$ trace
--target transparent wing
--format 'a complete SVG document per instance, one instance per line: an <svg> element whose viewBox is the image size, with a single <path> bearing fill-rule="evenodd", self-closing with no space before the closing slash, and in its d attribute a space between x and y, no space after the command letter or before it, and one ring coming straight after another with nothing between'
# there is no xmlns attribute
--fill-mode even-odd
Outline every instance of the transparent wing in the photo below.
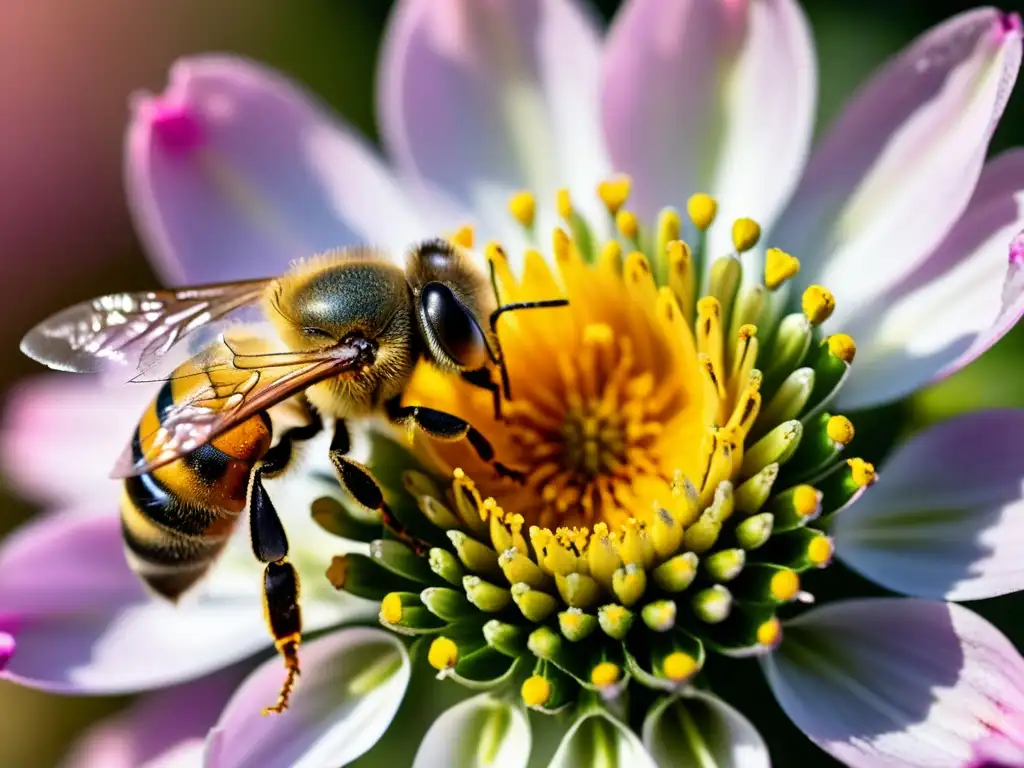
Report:
<svg viewBox="0 0 1024 768"><path fill-rule="evenodd" d="M361 338L350 338L326 348L307 352L269 351L266 342L240 334L227 334L176 372L175 378L189 379L188 395L161 412L161 425L152 434L140 435L123 452L111 476L121 478L145 473L178 459L255 415L325 379L358 369L366 363L370 343Z"/></svg>
<svg viewBox="0 0 1024 768"><path fill-rule="evenodd" d="M240 320L245 309L254 313L269 279L189 288L107 295L74 305L54 315L31 330L22 340L21 349L28 356L54 369L73 372L102 373L123 382L160 378L160 370L170 369L168 354L187 338L191 351L208 343L229 324Z"/></svg>

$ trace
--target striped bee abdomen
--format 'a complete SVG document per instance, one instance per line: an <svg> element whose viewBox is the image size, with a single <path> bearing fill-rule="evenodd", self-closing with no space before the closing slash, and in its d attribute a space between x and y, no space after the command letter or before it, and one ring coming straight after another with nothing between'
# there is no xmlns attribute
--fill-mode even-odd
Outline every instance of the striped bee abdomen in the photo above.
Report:
<svg viewBox="0 0 1024 768"><path fill-rule="evenodd" d="M122 529L128 563L153 591L172 600L176 599L204 575L228 540L245 505L249 481L253 468L269 449L272 435L270 419L265 413L260 413L178 460L145 474L127 478L124 483L121 504ZM139 422L133 438L133 451L137 458L145 455L169 408L191 394L202 382L199 376L175 376L166 382Z"/></svg>

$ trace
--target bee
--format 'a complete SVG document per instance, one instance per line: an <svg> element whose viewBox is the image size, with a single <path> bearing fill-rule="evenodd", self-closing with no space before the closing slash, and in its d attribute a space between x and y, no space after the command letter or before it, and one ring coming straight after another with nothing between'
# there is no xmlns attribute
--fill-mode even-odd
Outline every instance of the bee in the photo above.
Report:
<svg viewBox="0 0 1024 768"><path fill-rule="evenodd" d="M123 480L120 510L127 562L151 590L176 601L205 574L224 547L243 512L248 512L252 552L263 565L263 599L267 623L286 670L277 701L263 712L284 712L300 670L301 620L298 573L288 560L288 536L263 481L287 470L296 444L321 433L325 417L334 421L329 456L341 484L360 505L378 513L385 528L419 550L425 545L400 527L369 469L348 456L350 444L347 422L376 414L445 441L463 439L500 474L522 481L517 471L496 461L491 443L468 422L439 410L402 404L402 395L418 362L426 361L492 393L496 418L511 393L497 332L498 318L509 311L566 305L563 299L500 305L493 263L489 283L464 252L444 240L429 240L410 249L401 268L380 251L359 247L336 250L308 258L277 278L177 289L107 295L63 310L31 330L20 343L24 354L54 369L76 372L129 372L128 382L162 382L111 475ZM270 323L275 333L259 334L238 320L251 313ZM274 442L275 412L298 415ZM184 348L193 353L175 365L174 353ZM167 377L154 375L173 363Z"/></svg>

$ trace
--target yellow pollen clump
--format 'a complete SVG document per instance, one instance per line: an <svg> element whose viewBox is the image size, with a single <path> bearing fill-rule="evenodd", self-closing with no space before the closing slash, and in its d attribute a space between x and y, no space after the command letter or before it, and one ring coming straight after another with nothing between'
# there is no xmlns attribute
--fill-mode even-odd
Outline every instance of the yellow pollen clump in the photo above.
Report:
<svg viewBox="0 0 1024 768"><path fill-rule="evenodd" d="M826 426L826 432L830 440L841 445L847 445L853 440L855 433L852 422L846 417L841 415L835 415L830 418Z"/></svg>
<svg viewBox="0 0 1024 768"><path fill-rule="evenodd" d="M612 685L620 679L621 675L621 670L619 666L612 662L605 661L598 664L591 670L591 681L595 686L603 687Z"/></svg>
<svg viewBox="0 0 1024 768"><path fill-rule="evenodd" d="M536 200L532 193L525 191L520 191L511 196L508 203L508 209L510 213L520 224L526 228L532 228L534 221L536 206Z"/></svg>
<svg viewBox="0 0 1024 768"><path fill-rule="evenodd" d="M384 621L391 624L396 624L402 620L403 610L400 596L396 593L390 593L382 599L380 614Z"/></svg>
<svg viewBox="0 0 1024 768"><path fill-rule="evenodd" d="M796 598L799 592L800 586L800 581L798 576L794 571L786 570L782 570L772 576L770 586L770 590L773 598L779 601L790 601Z"/></svg>
<svg viewBox="0 0 1024 768"><path fill-rule="evenodd" d="M597 194L611 215L616 215L628 198L631 190L631 179L627 176L621 176L613 179L600 182L597 189Z"/></svg>
<svg viewBox="0 0 1024 768"><path fill-rule="evenodd" d="M615 216L616 226L622 236L630 240L635 240L639 232L639 223L637 217L633 212L626 210L619 210Z"/></svg>
<svg viewBox="0 0 1024 768"><path fill-rule="evenodd" d="M827 339L830 354L848 364L852 363L856 354L856 344L853 338L846 334L834 334Z"/></svg>
<svg viewBox="0 0 1024 768"><path fill-rule="evenodd" d="M467 249L472 249L474 245L475 234L472 226L468 225L464 225L449 237L449 241L455 245Z"/></svg>
<svg viewBox="0 0 1024 768"><path fill-rule="evenodd" d="M570 219L573 213L573 207L570 193L567 188L560 188L556 194L556 207L559 215L562 219L566 220Z"/></svg>
<svg viewBox="0 0 1024 768"><path fill-rule="evenodd" d="M807 555L808 559L814 566L819 568L827 566L831 561L834 551L834 544L829 536L824 535L820 535L813 538L809 543L807 549Z"/></svg>
<svg viewBox="0 0 1024 768"><path fill-rule="evenodd" d="M800 263L798 259L778 248L768 248L765 254L765 284L770 290L774 290L787 280L799 273Z"/></svg>
<svg viewBox="0 0 1024 768"><path fill-rule="evenodd" d="M803 518L811 517L817 513L821 497L819 491L809 485L800 485L794 491L792 499L794 509L799 516Z"/></svg>
<svg viewBox="0 0 1024 768"><path fill-rule="evenodd" d="M717 202L712 196L702 193L691 195L687 202L687 212L691 220L699 231L705 231L710 227L714 220L717 213Z"/></svg>
<svg viewBox="0 0 1024 768"><path fill-rule="evenodd" d="M692 657L686 653L677 651L670 654L664 659L662 667L663 672L666 677L676 682L681 682L687 680L697 671L698 667L697 661Z"/></svg>
<svg viewBox="0 0 1024 768"><path fill-rule="evenodd" d="M539 675L533 675L522 683L521 690L521 695L524 702L527 706L534 707L542 707L548 702L551 696L552 690L550 682L545 678Z"/></svg>
<svg viewBox="0 0 1024 768"><path fill-rule="evenodd" d="M859 487L865 487L874 483L877 478L874 465L859 458L853 458L846 461L851 470L851 476L854 483Z"/></svg>
<svg viewBox="0 0 1024 768"><path fill-rule="evenodd" d="M448 670L455 666L458 660L458 649L455 643L450 639L443 636L439 636L433 640L428 652L428 661L431 666L439 671Z"/></svg>
<svg viewBox="0 0 1024 768"><path fill-rule="evenodd" d="M761 646L773 647L777 645L781 639L782 632L781 623L778 618L773 617L759 626L756 632L757 641Z"/></svg>
<svg viewBox="0 0 1024 768"><path fill-rule="evenodd" d="M819 325L826 321L832 314L835 308L835 298L829 290L819 285L811 285L804 292L802 298L802 307L804 314L812 325Z"/></svg>
<svg viewBox="0 0 1024 768"><path fill-rule="evenodd" d="M747 251L754 247L760 239L761 233L760 225L754 220L747 218L739 218L733 222L732 229L732 238L734 246L737 252L742 253Z"/></svg>

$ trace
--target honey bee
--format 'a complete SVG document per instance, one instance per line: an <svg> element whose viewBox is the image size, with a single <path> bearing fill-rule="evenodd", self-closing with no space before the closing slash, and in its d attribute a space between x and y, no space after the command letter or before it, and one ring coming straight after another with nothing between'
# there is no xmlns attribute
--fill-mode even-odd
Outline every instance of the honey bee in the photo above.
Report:
<svg viewBox="0 0 1024 768"><path fill-rule="evenodd" d="M336 250L310 258L277 278L178 289L108 295L69 307L32 329L20 344L24 354L54 369L77 372L129 372L128 381L163 381L160 390L143 415L111 476L123 479L121 519L127 561L144 582L158 594L175 601L207 572L246 510L253 552L264 567L263 592L266 620L286 670L277 702L263 712L284 712L300 669L298 652L301 636L298 574L288 560L288 543L283 524L262 482L287 470L295 445L322 432L324 416L334 421L329 456L341 484L359 504L379 514L385 527L417 549L424 545L404 530L388 509L382 490L366 467L347 456L350 444L346 421L376 414L444 440L464 439L500 474L521 480L518 472L495 461L492 446L469 422L435 409L402 405L402 395L418 362L424 360L491 392L497 418L511 392L497 332L498 318L508 311L565 305L565 299L500 305L493 265L489 282L461 250L443 240L430 240L409 250L403 270L378 251L359 247ZM215 337L163 377L154 374L203 335ZM260 335L238 321L245 313L255 313L271 324L276 334ZM299 415L274 443L274 413L283 409Z"/></svg>

